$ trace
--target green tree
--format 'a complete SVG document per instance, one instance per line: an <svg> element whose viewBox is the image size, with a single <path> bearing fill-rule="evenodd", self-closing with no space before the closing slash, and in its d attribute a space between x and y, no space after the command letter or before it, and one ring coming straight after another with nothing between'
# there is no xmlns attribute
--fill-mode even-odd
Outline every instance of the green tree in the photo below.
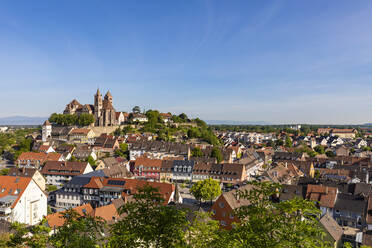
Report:
<svg viewBox="0 0 372 248"><path fill-rule="evenodd" d="M218 181L211 178L208 178L198 182L194 183L190 190L190 192L199 202L201 205L201 200L207 201L208 199L211 203L217 196L221 195L221 189Z"/></svg>
<svg viewBox="0 0 372 248"><path fill-rule="evenodd" d="M328 151L325 153L327 156L328 157L335 157L335 155L333 151Z"/></svg>
<svg viewBox="0 0 372 248"><path fill-rule="evenodd" d="M325 154L325 150L323 146L318 145L318 147L317 145L314 149L316 153L317 152L319 154Z"/></svg>
<svg viewBox="0 0 372 248"><path fill-rule="evenodd" d="M193 157L203 157L204 155L202 151L199 147L196 147L192 149L191 154Z"/></svg>
<svg viewBox="0 0 372 248"><path fill-rule="evenodd" d="M188 229L185 233L188 247L193 248L206 248L221 247L225 247L218 244L221 236L225 235L225 231L220 229L219 222L211 219L211 214L204 212L195 212L195 217L192 221Z"/></svg>
<svg viewBox="0 0 372 248"><path fill-rule="evenodd" d="M9 169L7 168L3 169L0 170L0 175L8 175L9 171Z"/></svg>
<svg viewBox="0 0 372 248"><path fill-rule="evenodd" d="M324 237L324 232L318 224L317 217L320 213L313 202L297 198L281 202L273 202L270 198L280 189L280 185L267 182L262 183L252 182L252 186L251 190L237 191L237 197L249 201L249 205L242 206L235 210L235 215L238 219L243 221L236 223L235 228L229 234L227 241L226 247L249 248L260 247L264 248L269 247L295 248L330 247L330 244L318 237Z"/></svg>
<svg viewBox="0 0 372 248"><path fill-rule="evenodd" d="M70 209L63 213L62 213L64 221L63 226L59 227L56 233L50 237L50 243L56 248L73 248L77 247L86 248L92 248L96 247L103 242L104 238L103 234L104 232L105 222L100 218L93 217L89 215L85 214L81 215L72 209Z"/></svg>
<svg viewBox="0 0 372 248"><path fill-rule="evenodd" d="M134 106L132 110L132 111L134 114L138 114L142 111L141 110L139 106Z"/></svg>
<svg viewBox="0 0 372 248"><path fill-rule="evenodd" d="M79 115L77 121L75 121L75 124L78 124L80 126L88 126L94 123L95 120L93 115L91 114L85 113L83 113Z"/></svg>
<svg viewBox="0 0 372 248"><path fill-rule="evenodd" d="M223 159L222 153L220 149L217 147L213 147L211 154L211 157L216 158L217 162L217 163L221 163Z"/></svg>
<svg viewBox="0 0 372 248"><path fill-rule="evenodd" d="M111 236L109 244L111 248L120 247L144 247L148 248L153 247L161 248L172 247L181 247L185 244L184 231L187 227L186 212L178 210L176 208L164 205L164 200L156 188L147 185L138 189L138 193L134 194L134 202L130 202L122 206L119 212L126 217L111 226Z"/></svg>
<svg viewBox="0 0 372 248"><path fill-rule="evenodd" d="M39 248L43 248L48 247L48 242L49 232L52 230L46 226L46 221L44 218L41 223L33 226L29 228L24 224L16 222L11 224L11 232L9 241L7 243L7 247L24 247Z"/></svg>
<svg viewBox="0 0 372 248"><path fill-rule="evenodd" d="M292 145L292 141L290 137L288 136L287 135L285 142L285 147L289 147L288 148L292 147L293 143Z"/></svg>

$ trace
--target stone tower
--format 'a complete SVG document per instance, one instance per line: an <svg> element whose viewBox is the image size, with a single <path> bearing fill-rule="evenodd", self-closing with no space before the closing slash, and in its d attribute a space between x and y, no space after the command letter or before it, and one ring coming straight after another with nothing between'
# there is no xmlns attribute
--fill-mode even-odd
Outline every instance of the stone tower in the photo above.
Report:
<svg viewBox="0 0 372 248"><path fill-rule="evenodd" d="M103 102L101 93L100 92L98 88L96 94L94 97L94 116L96 121L95 125L98 126L100 126L100 123L99 123L101 115L102 115Z"/></svg>
<svg viewBox="0 0 372 248"><path fill-rule="evenodd" d="M110 101L110 102L112 106L113 101L112 100L112 96L110 92L111 91L107 91L106 96L105 94L105 99L109 101Z"/></svg>
<svg viewBox="0 0 372 248"><path fill-rule="evenodd" d="M52 127L52 126L48 120L46 120L43 125L42 128L42 141L45 142L51 137Z"/></svg>

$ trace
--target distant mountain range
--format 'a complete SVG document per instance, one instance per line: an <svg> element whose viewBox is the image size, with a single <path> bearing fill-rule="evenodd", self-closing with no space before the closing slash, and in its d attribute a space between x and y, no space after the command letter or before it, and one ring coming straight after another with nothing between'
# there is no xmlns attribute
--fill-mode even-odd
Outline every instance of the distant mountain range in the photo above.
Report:
<svg viewBox="0 0 372 248"><path fill-rule="evenodd" d="M37 117L19 116L14 116L10 117L4 117L0 118L0 125L42 125L45 120L49 118L47 117Z"/></svg>
<svg viewBox="0 0 372 248"><path fill-rule="evenodd" d="M263 121L242 121L224 120L206 120L206 123L210 125L271 125L270 123Z"/></svg>

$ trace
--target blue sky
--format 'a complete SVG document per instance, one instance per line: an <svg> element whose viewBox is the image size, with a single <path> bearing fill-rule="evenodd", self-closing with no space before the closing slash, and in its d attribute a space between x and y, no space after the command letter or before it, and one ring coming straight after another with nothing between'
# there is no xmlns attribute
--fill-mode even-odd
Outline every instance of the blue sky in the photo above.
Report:
<svg viewBox="0 0 372 248"><path fill-rule="evenodd" d="M309 1L245 1L206 1L198 0L176 1L93 1L62 1L53 0L49 1L0 1L0 117L17 115L46 116L54 112L61 112L69 101L76 97L81 103L92 103L97 86L103 91L111 90L117 110L128 111L136 105L149 109L178 113L184 112L193 117L199 116L206 120L264 121L272 123L357 123L372 122L372 1L313 0Z"/></svg>

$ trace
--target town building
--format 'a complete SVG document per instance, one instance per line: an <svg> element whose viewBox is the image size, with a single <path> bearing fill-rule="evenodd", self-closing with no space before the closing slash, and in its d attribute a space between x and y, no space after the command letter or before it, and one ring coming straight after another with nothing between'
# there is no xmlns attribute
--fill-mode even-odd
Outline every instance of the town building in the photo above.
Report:
<svg viewBox="0 0 372 248"><path fill-rule="evenodd" d="M85 174L93 171L91 165L87 162L80 162L60 161L62 162L56 161L48 161L44 166L41 172L46 179L48 185L49 184L54 185L59 187L70 181L74 176Z"/></svg>
<svg viewBox="0 0 372 248"><path fill-rule="evenodd" d="M45 188L46 183L46 179L44 177L40 172L40 171L34 168L29 168L23 167L19 168L15 167L11 167L13 168L10 168L8 174L9 176L18 177L25 177L32 178L37 185L41 188L41 190L45 191L46 187Z"/></svg>
<svg viewBox="0 0 372 248"><path fill-rule="evenodd" d="M26 177L0 176L0 219L12 222L16 222L23 223L27 225L33 225L38 224L47 213L47 197L41 188L36 184L32 178Z"/></svg>

